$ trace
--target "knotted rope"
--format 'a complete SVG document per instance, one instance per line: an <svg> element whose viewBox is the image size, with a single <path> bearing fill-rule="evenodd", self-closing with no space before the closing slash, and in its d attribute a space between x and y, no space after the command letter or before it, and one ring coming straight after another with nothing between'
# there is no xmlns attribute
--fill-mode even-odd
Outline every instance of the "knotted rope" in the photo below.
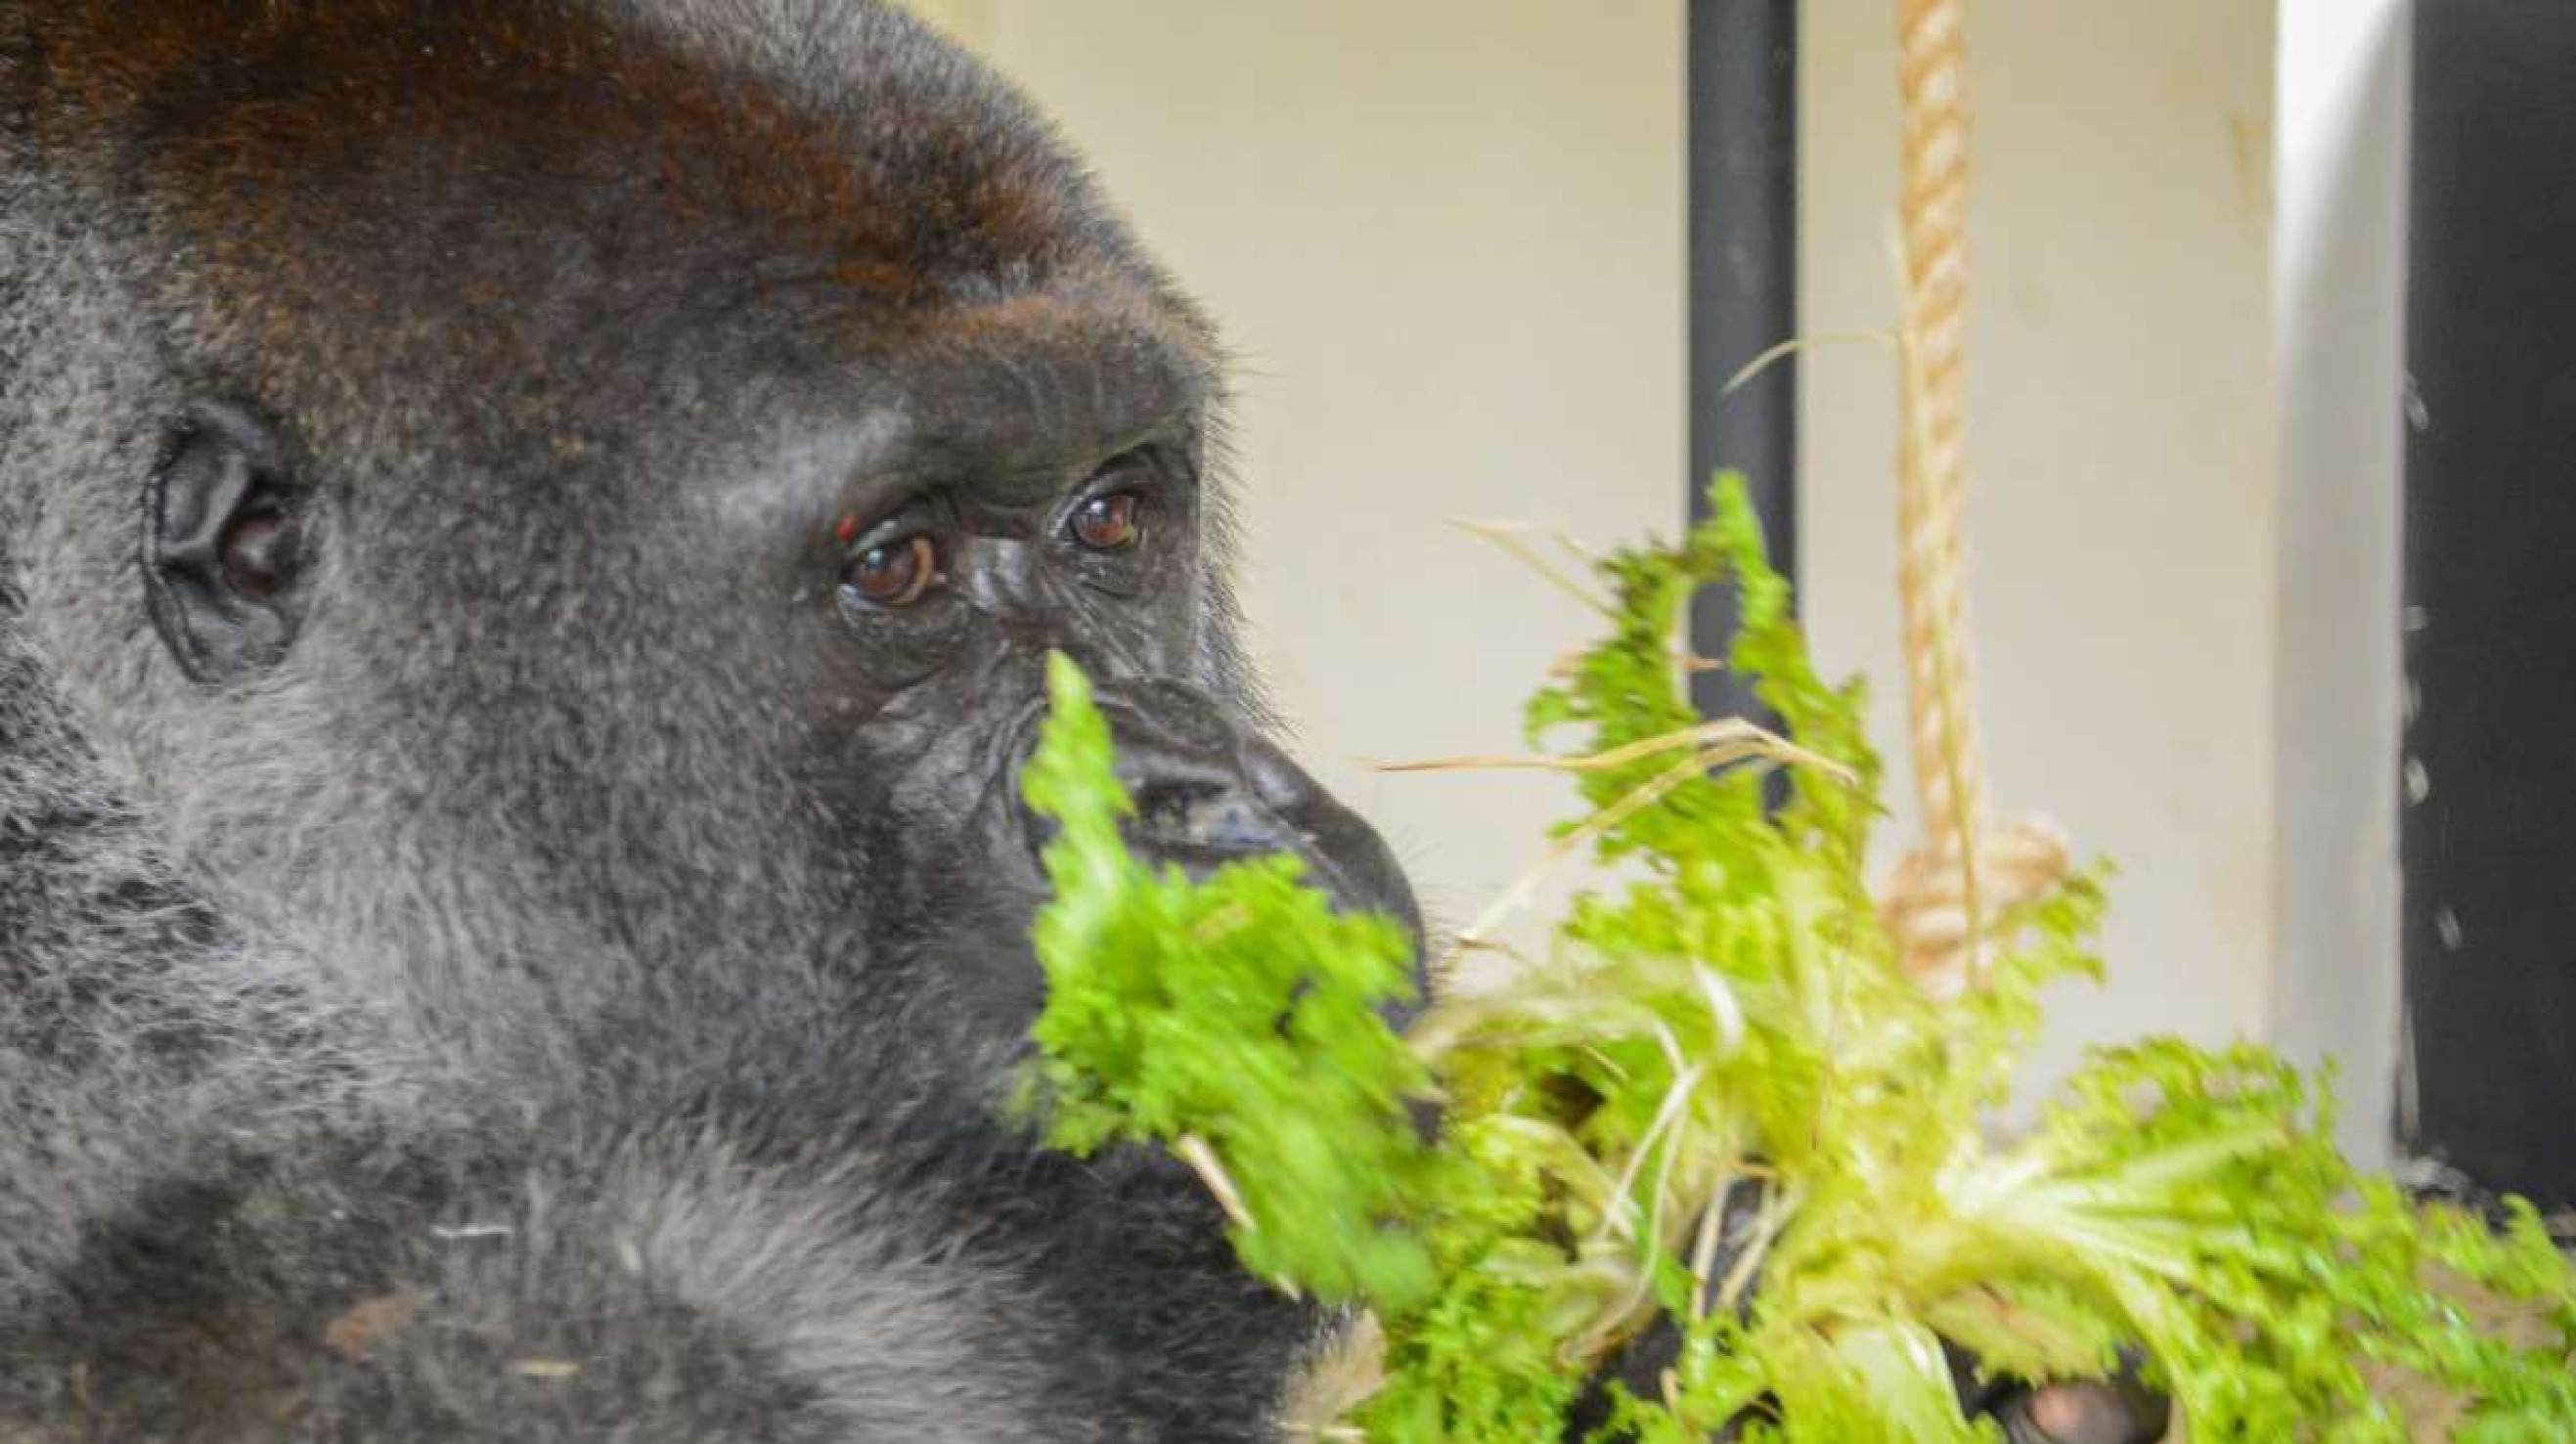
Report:
<svg viewBox="0 0 2576 1444"><path fill-rule="evenodd" d="M1882 910L1911 974L1934 991L1955 991L1981 976L1993 918L2052 889L2068 872L2069 850L2053 830L2031 821L1990 832L1974 715L1964 590L1966 225L1969 183L1963 0L1899 0L1904 311L1900 336L1899 565L1913 770L1922 816L1924 842L1901 861L1885 888Z"/></svg>

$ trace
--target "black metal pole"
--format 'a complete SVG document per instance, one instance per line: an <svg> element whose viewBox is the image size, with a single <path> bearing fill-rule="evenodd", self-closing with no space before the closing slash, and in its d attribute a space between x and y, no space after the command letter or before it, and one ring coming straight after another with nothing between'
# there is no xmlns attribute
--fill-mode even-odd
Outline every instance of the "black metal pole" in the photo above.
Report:
<svg viewBox="0 0 2576 1444"><path fill-rule="evenodd" d="M1794 336L1796 328L1796 0L1688 0L1689 471L1686 480L1688 514L1694 521L1706 515L1706 489L1719 469L1741 470L1762 519L1772 562L1794 580L1796 568L1796 361L1784 358L1730 394L1726 382L1764 351ZM1734 598L1722 590L1702 595L1691 617L1692 647L1701 656L1721 656L1734 627ZM1694 678L1694 701L1704 715L1749 715L1753 709L1747 681L1730 673L1705 671Z"/></svg>
<svg viewBox="0 0 2576 1444"><path fill-rule="evenodd" d="M2567 185L2576 132L2576 7L2559 0L2449 0L2414 7L2407 343L2404 663L2408 706L2400 790L2404 995L2411 1067L2401 1073L2400 1146L2453 1165L2483 1187L2527 1195L2548 1211L2576 1203L2576 890L2576 828L2566 804L2576 793L2576 675L2567 654L2576 614L2567 558L2576 545L2576 363L2569 358L2576 327L2576 196Z"/></svg>

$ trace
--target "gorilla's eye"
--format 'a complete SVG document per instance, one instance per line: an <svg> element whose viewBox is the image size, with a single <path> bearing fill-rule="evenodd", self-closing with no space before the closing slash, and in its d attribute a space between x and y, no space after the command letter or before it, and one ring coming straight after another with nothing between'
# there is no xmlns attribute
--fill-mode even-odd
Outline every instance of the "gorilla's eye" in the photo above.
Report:
<svg viewBox="0 0 2576 1444"><path fill-rule="evenodd" d="M1139 516L1141 502L1137 491L1121 491L1091 498L1075 512L1069 524L1074 539L1086 548L1103 552L1122 551L1134 546L1143 537Z"/></svg>
<svg viewBox="0 0 2576 1444"><path fill-rule="evenodd" d="M877 607L900 608L918 601L938 579L937 546L928 535L919 534L876 545L853 557L843 569L843 584L860 599Z"/></svg>

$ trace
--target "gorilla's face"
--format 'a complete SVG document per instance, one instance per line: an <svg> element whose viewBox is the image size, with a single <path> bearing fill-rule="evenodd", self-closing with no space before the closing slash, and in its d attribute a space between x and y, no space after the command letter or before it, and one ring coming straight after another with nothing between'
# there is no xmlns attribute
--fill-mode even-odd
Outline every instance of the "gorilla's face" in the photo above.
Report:
<svg viewBox="0 0 2576 1444"><path fill-rule="evenodd" d="M888 366L884 398L862 409L841 456L810 481L746 488L772 505L708 508L698 544L732 548L792 614L773 629L812 669L798 681L803 726L790 745L835 821L833 845L868 859L879 937L934 963L934 974L1019 1026L1036 1008L1038 977L1022 939L1042 889L1041 836L1017 785L1044 714L1043 665L1050 650L1069 654L1095 678L1136 814L1129 837L1144 855L1198 872L1256 854L1292 852L1346 905L1389 912L1418 928L1409 891L1383 843L1255 731L1213 644L1220 603L1208 570L1204 422L1182 357L1164 354L1149 336L1120 336L1109 318L1066 315L1047 325L1093 333L1078 348L1029 336L961 365L920 354ZM778 517L800 545L780 553Z"/></svg>
<svg viewBox="0 0 2576 1444"><path fill-rule="evenodd" d="M986 131L1014 103L969 71L906 71L844 110L748 95L708 124L706 60L570 29L508 67L438 66L395 85L369 54L244 56L238 72L164 77L141 187L175 257L137 270L175 326L181 385L159 400L138 578L162 658L146 765L177 796L183 849L238 909L407 974L426 995L516 977L544 995L566 947L616 952L648 983L658 969L873 969L987 1035L1024 1026L1040 983L1024 938L1043 881L1016 779L1042 714L1044 657L1061 649L1091 672L1117 737L1140 849L1192 869L1288 850L1346 905L1415 916L1388 849L1265 740L1234 660L1209 447L1220 399L1210 339L1060 158ZM311 45L441 44L319 22Z"/></svg>

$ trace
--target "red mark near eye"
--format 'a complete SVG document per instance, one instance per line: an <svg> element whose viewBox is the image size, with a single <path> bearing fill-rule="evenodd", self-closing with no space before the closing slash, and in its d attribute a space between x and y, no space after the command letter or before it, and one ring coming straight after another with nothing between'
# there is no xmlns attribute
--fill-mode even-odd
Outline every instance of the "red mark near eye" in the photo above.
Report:
<svg viewBox="0 0 2576 1444"><path fill-rule="evenodd" d="M834 532L835 539L843 546L851 545L856 539L859 529L859 518L854 514L845 514L837 523Z"/></svg>

